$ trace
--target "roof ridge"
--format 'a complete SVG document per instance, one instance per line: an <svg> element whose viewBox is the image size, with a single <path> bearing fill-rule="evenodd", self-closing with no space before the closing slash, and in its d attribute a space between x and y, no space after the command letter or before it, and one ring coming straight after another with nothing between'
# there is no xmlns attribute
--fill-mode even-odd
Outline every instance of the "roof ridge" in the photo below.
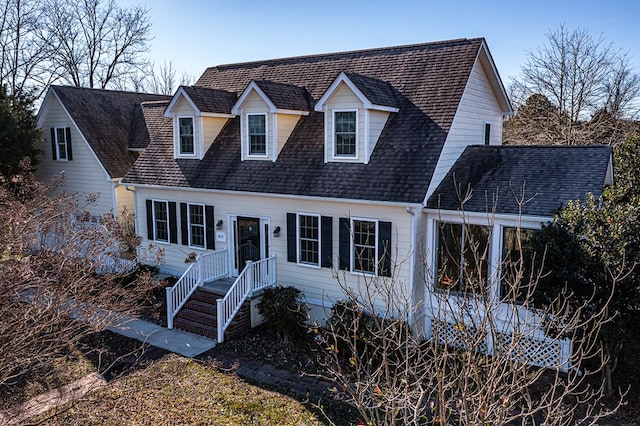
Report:
<svg viewBox="0 0 640 426"><path fill-rule="evenodd" d="M167 95L154 93L133 91L117 89L97 88L93 88L80 86L66 85L51 85L50 87L55 89L58 88L65 90L66 89L77 89L87 91L92 91L106 93L120 93L132 95L146 95L167 97L169 98L173 95Z"/></svg>
<svg viewBox="0 0 640 426"><path fill-rule="evenodd" d="M335 56L359 54L367 54L401 49L406 50L410 50L418 48L441 45L443 46L464 42L474 42L484 40L483 36L469 39L467 38L460 38L440 41L391 46L374 48L359 49L343 51L322 53L306 55L292 56L244 62L240 62L215 65L206 68L205 73L207 69L224 68L231 68L237 66L247 66L259 64L264 64L292 60L304 60Z"/></svg>

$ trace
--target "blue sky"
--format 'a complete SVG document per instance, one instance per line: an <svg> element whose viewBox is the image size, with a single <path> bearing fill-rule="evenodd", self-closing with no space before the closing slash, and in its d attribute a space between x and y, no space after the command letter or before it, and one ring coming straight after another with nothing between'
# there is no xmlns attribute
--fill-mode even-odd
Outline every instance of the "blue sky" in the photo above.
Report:
<svg viewBox="0 0 640 426"><path fill-rule="evenodd" d="M372 0L362 1L334 0L310 1L303 0L293 1L270 0L265 1L149 0L116 0L122 7L137 4L148 7L153 25L150 57L157 65L170 60L180 75L184 70L197 78L207 66L274 58L426 42L456 38L485 37L504 83L509 84L510 78L518 74L527 52L545 43L545 34L564 23L568 29L585 28L595 37L603 36L605 41L630 54L634 66L640 69L640 2L635 0L581 1L522 1L484 0L466 1L446 0L407 1L403 0L383 1Z"/></svg>

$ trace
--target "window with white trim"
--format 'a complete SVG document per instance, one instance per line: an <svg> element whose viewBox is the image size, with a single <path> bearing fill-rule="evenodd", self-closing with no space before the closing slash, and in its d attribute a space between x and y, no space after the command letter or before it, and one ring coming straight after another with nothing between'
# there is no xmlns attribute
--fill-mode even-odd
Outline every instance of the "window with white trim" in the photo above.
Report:
<svg viewBox="0 0 640 426"><path fill-rule="evenodd" d="M267 156L267 151L266 147L267 143L267 119L266 114L247 114L248 138L248 154L254 156Z"/></svg>
<svg viewBox="0 0 640 426"><path fill-rule="evenodd" d="M179 117L178 120L179 144L179 151L180 155L195 155L194 132L194 121L193 117Z"/></svg>
<svg viewBox="0 0 640 426"><path fill-rule="evenodd" d="M320 267L320 215L297 214L298 230L298 263Z"/></svg>
<svg viewBox="0 0 640 426"><path fill-rule="evenodd" d="M153 200L153 216L154 238L155 241L165 242L168 243L169 241L169 216L168 201L163 201Z"/></svg>
<svg viewBox="0 0 640 426"><path fill-rule="evenodd" d="M55 128L55 136L56 156L57 160L62 161L68 161L68 142L66 136L67 133L66 128L62 127L63 128Z"/></svg>
<svg viewBox="0 0 640 426"><path fill-rule="evenodd" d="M188 218L189 240L189 245L192 247L204 249L206 246L206 236L205 209L203 204L188 204Z"/></svg>
<svg viewBox="0 0 640 426"><path fill-rule="evenodd" d="M353 158L357 157L357 110L352 110L348 111L334 111L334 157L346 157Z"/></svg>
<svg viewBox="0 0 640 426"><path fill-rule="evenodd" d="M378 257L377 236L377 221L361 219L352 219L351 223L351 227L353 235L351 249L352 256L351 257L351 270L355 272L361 272L377 274Z"/></svg>
<svg viewBox="0 0 640 426"><path fill-rule="evenodd" d="M489 244L491 236L491 227L471 224L449 223L438 223L437 258L437 267L436 288L445 290L485 294L487 289Z"/></svg>

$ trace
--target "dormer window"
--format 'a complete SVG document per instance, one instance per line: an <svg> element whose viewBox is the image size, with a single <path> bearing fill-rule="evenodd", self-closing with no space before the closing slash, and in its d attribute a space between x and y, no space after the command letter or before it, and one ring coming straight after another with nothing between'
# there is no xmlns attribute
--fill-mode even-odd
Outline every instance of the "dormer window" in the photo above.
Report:
<svg viewBox="0 0 640 426"><path fill-rule="evenodd" d="M308 115L310 109L309 96L305 88L269 81L256 81L252 80L240 96L231 110L232 114L240 115L241 119L240 127L241 135L241 156L242 160L276 161L278 156L301 116Z"/></svg>
<svg viewBox="0 0 640 426"><path fill-rule="evenodd" d="M334 125L335 133L334 138L335 144L335 148L334 152L336 157L349 157L353 158L357 157L357 110L351 111L334 111Z"/></svg>
<svg viewBox="0 0 640 426"><path fill-rule="evenodd" d="M390 114L399 111L399 103L395 90L388 83L372 78L351 73L341 72L314 106L315 111L324 112L324 126L325 134L324 162L368 163Z"/></svg>
<svg viewBox="0 0 640 426"><path fill-rule="evenodd" d="M247 114L248 138L249 143L248 152L250 156L267 156L267 118L266 114Z"/></svg>
<svg viewBox="0 0 640 426"><path fill-rule="evenodd" d="M179 117L179 129L180 151L180 155L195 155L194 136L194 122L193 117Z"/></svg>

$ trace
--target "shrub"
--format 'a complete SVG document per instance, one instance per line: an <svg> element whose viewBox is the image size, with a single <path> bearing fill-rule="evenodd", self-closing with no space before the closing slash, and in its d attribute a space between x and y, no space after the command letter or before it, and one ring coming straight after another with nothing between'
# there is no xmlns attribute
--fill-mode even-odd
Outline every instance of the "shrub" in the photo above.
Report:
<svg viewBox="0 0 640 426"><path fill-rule="evenodd" d="M265 288L260 301L257 306L260 313L273 328L279 338L284 340L301 337L306 331L305 323L308 318L308 308L301 291L294 287L289 287L278 286L270 288Z"/></svg>

